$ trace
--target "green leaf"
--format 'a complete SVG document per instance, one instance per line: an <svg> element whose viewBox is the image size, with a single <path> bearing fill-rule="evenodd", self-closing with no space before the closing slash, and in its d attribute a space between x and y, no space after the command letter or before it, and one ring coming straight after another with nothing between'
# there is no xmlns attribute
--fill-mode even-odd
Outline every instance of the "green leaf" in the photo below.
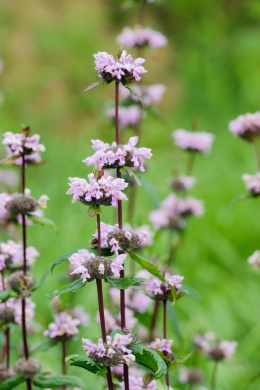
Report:
<svg viewBox="0 0 260 390"><path fill-rule="evenodd" d="M100 82L93 83L87 87L84 91L85 92L90 90L98 86L105 85L109 84L111 82L102 81L98 81Z"/></svg>
<svg viewBox="0 0 260 390"><path fill-rule="evenodd" d="M9 298L13 297L17 297L18 293L11 289L7 289L1 292L0 293L0 303L6 302Z"/></svg>
<svg viewBox="0 0 260 390"><path fill-rule="evenodd" d="M112 333L111 331L111 336L112 342L114 340L114 336L117 334L119 334L124 335L123 331L120 329L113 329Z"/></svg>
<svg viewBox="0 0 260 390"><path fill-rule="evenodd" d="M134 355L136 359L136 363L140 364L150 369L154 374L154 379L158 379L167 373L167 367L165 362L164 361L156 351L148 347L138 344L139 345L130 346L126 347L131 350Z"/></svg>
<svg viewBox="0 0 260 390"><path fill-rule="evenodd" d="M168 367L169 370L173 369L181 365L187 361L185 360L188 360L193 353L194 352L191 352L183 356L176 357L175 360L170 363Z"/></svg>
<svg viewBox="0 0 260 390"><path fill-rule="evenodd" d="M87 250L91 253L93 253L96 255L98 255L98 249L96 248L92 248L82 248L74 250L63 255L54 262L51 266L51 273L55 267L67 261L69 257L70 257L75 253L82 249L86 249ZM113 256L113 254L110 250L110 248L101 248L101 256L107 256L105 257Z"/></svg>
<svg viewBox="0 0 260 390"><path fill-rule="evenodd" d="M100 205L92 205L94 206L90 206L88 210L88 215L90 218L102 213L102 209L101 209Z"/></svg>
<svg viewBox="0 0 260 390"><path fill-rule="evenodd" d="M158 270L158 265L154 265L143 259L138 255L130 251L127 253L129 253L133 260L135 260L142 268L146 270L153 275L159 279L163 282L167 284L168 284L171 289L172 294L173 304L176 302L177 298L176 292L173 286L169 283L167 281L160 273Z"/></svg>
<svg viewBox="0 0 260 390"><path fill-rule="evenodd" d="M166 384L166 378L164 377L162 377L157 380L156 381L156 390L168 390L168 386Z"/></svg>
<svg viewBox="0 0 260 390"><path fill-rule="evenodd" d="M133 286L137 285L142 282L149 282L149 280L144 278L128 278L110 277L112 278L105 279L105 282L116 288L121 289L126 289L130 287L131 286Z"/></svg>
<svg viewBox="0 0 260 390"><path fill-rule="evenodd" d="M32 291L34 291L38 289L44 284L48 277L51 271L51 266L49 266L43 276L39 283L34 286L31 290Z"/></svg>
<svg viewBox="0 0 260 390"><path fill-rule="evenodd" d="M89 357L75 354L69 356L65 358L66 363L70 362L70 366L75 366L83 368L95 374L101 373L105 373L106 374L107 369L97 364L91 359Z"/></svg>
<svg viewBox="0 0 260 390"><path fill-rule="evenodd" d="M250 380L247 384L245 388L245 390L247 390L252 387L252 385L259 381L260 379L260 373L257 374L251 379Z"/></svg>
<svg viewBox="0 0 260 390"><path fill-rule="evenodd" d="M75 386L80 388L84 388L85 387L83 382L78 377L74 376L65 375L61 375L46 377L41 375L36 378L32 381L34 385L44 389L48 387L51 388L55 388L61 386Z"/></svg>
<svg viewBox="0 0 260 390"><path fill-rule="evenodd" d="M227 207L229 208L234 204L238 202L252 197L253 196L249 193L242 193L244 194L240 194L232 198Z"/></svg>
<svg viewBox="0 0 260 390"><path fill-rule="evenodd" d="M60 290L55 291L52 293L47 295L47 297L52 298L53 298L56 296L58 296L68 292L74 292L78 290L80 288L84 286L87 282L83 282L82 278L80 278L67 285Z"/></svg>
<svg viewBox="0 0 260 390"><path fill-rule="evenodd" d="M138 186L141 186L141 182L138 176L136 175L135 174L129 167L123 167L123 170L127 172L131 178L133 178L136 182Z"/></svg>
<svg viewBox="0 0 260 390"><path fill-rule="evenodd" d="M0 390L9 390L14 388L20 384L26 381L24 380L26 379L19 377L15 376L15 377L10 378L6 380L0 384Z"/></svg>
<svg viewBox="0 0 260 390"><path fill-rule="evenodd" d="M141 97L130 85L126 83L122 83L125 88L129 90L132 95L136 96L138 100L139 100L141 104L143 109L144 109L144 105L143 101Z"/></svg>
<svg viewBox="0 0 260 390"><path fill-rule="evenodd" d="M39 224L44 226L48 226L57 231L57 229L55 223L51 220L44 217L40 217L32 214L27 214L27 217L31 220L36 224Z"/></svg>
<svg viewBox="0 0 260 390"><path fill-rule="evenodd" d="M36 346L32 349L31 349L30 353L33 354L40 353L38 352L43 352L48 350L59 343L59 341L52 339L48 341L40 344Z"/></svg>

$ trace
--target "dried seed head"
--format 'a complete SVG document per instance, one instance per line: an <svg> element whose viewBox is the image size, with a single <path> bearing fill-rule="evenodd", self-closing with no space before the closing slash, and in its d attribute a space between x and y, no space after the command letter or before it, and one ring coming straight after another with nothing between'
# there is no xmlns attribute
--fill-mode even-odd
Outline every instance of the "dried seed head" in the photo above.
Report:
<svg viewBox="0 0 260 390"><path fill-rule="evenodd" d="M38 202L32 197L27 195L19 194L14 194L11 200L6 204L6 208L10 213L12 216L23 215L29 214L37 210Z"/></svg>
<svg viewBox="0 0 260 390"><path fill-rule="evenodd" d="M30 358L27 360L24 358L20 358L16 363L14 368L16 373L16 374L27 379L31 378L40 372L42 367L39 361L35 360L37 359Z"/></svg>
<svg viewBox="0 0 260 390"><path fill-rule="evenodd" d="M13 290L21 292L23 295L27 296L28 292L30 296L30 289L34 286L35 282L34 278L32 274L28 273L24 275L23 271L16 271L7 277L6 281L7 287L13 289Z"/></svg>
<svg viewBox="0 0 260 390"><path fill-rule="evenodd" d="M90 277L87 281L91 281L95 279L100 279L109 278L113 276L114 275L112 271L110 266L112 262L112 260L106 257L95 257L94 259L89 261L87 265L88 270L90 275ZM102 268L102 273L101 271Z"/></svg>
<svg viewBox="0 0 260 390"><path fill-rule="evenodd" d="M135 250L141 247L142 246L143 238L139 235L135 233L121 229L114 229L112 232L108 233L108 237L107 240L109 243L112 239L116 240L120 249L119 253L123 253L127 251L128 250Z"/></svg>
<svg viewBox="0 0 260 390"><path fill-rule="evenodd" d="M0 309L0 324L6 324L12 322L14 322L14 309L9 307L6 305L5 305L1 308Z"/></svg>
<svg viewBox="0 0 260 390"><path fill-rule="evenodd" d="M0 380L1 382L6 380L10 378L15 376L15 372L12 367L7 368L4 364L0 364Z"/></svg>

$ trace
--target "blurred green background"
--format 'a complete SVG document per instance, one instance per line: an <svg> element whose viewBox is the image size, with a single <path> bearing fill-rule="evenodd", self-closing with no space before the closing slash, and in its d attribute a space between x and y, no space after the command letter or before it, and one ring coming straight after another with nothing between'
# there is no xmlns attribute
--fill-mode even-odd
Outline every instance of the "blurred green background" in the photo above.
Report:
<svg viewBox="0 0 260 390"><path fill-rule="evenodd" d="M160 199L164 199L170 192L167 181L174 169L184 170L187 155L173 146L171 132L179 126L190 130L192 119L196 116L199 120L199 130L213 132L216 136L211 156L197 158L194 173L198 181L191 194L205 201L206 214L200 219L190 221L184 246L178 254L176 261L176 269L195 292L179 302L176 308L182 339L178 338L173 328L169 323L169 332L176 348L181 353L189 351L191 339L197 331L213 331L222 339L237 340L239 345L235 358L220 365L218 388L224 390L243 389L250 378L259 371L259 324L260 320L259 301L259 272L254 272L245 260L259 247L259 199L247 200L228 207L231 199L246 190L240 176L244 173L256 173L256 165L250 143L235 138L228 132L228 121L247 111L253 112L259 109L260 73L259 69L260 3L256 0L170 0L148 6L146 24L163 32L169 39L168 47L145 53L147 73L143 78L145 83L165 83L167 92L160 106L161 113L166 117L167 123L148 115L144 121L142 145L152 148L153 154L145 179L153 185ZM98 51L117 52L115 37L125 25L133 26L137 19L137 5L124 12L120 9L121 1L81 0L42 0L6 1L0 0L0 55L5 65L0 79L4 100L0 110L0 131L19 132L23 124L30 125L33 132L40 133L42 142L46 145L45 165L28 169L27 185L37 199L43 193L51 197L45 215L55 221L58 228L57 234L46 227L36 226L29 228L29 244L34 246L42 253L34 269L38 280L52 262L62 254L77 248L86 247L95 228L95 220L88 218L86 209L80 204L71 205L71 197L66 195L69 176L85 177L91 171L80 161L91 154L90 138L99 138L107 142L114 140L114 132L108 120L103 116L102 109L108 99L114 99L113 85L83 93L86 86L98 80L92 56ZM62 273L66 274L66 267L58 268L33 298L37 305L37 318L44 330L52 318L47 294L63 286ZM92 315L92 324L80 333L86 338L99 337L99 329L94 320L97 309L95 285L91 284L77 294L76 302L81 302ZM139 188L135 224L148 223L148 214L154 208L152 199L145 188ZM45 368L60 371L60 349L56 348L39 356ZM69 372L82 377L89 388L98 388L95 376L72 367ZM163 236L153 249L156 254L163 255L168 251ZM107 208L102 215L103 221L113 223L113 211ZM81 353L81 341L70 344L70 353ZM206 369L207 385L212 367L210 361L201 365ZM31 336L30 343L36 342L40 336ZM66 295L64 302L75 299ZM176 373L172 380L175 386ZM251 389L260 389L257 384Z"/></svg>

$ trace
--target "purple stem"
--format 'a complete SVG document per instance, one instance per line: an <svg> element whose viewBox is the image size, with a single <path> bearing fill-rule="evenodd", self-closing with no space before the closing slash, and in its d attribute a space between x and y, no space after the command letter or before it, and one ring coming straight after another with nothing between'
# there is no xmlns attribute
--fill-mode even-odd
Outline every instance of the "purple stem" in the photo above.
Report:
<svg viewBox="0 0 260 390"><path fill-rule="evenodd" d="M26 318L25 314L26 304L25 298L22 298L22 330L23 336L24 356L27 361L29 358L29 352L27 340ZM26 248L26 226L25 215L22 215L22 219L23 241L23 272L25 276L27 272ZM25 193L25 157L26 156L22 155L22 191L24 195ZM27 390L32 390L31 380L27 378L26 384L27 382Z"/></svg>
<svg viewBox="0 0 260 390"><path fill-rule="evenodd" d="M167 339L167 300L164 300L163 303L163 335L164 339ZM166 379L166 384L169 389L169 374L167 370Z"/></svg>
<svg viewBox="0 0 260 390"><path fill-rule="evenodd" d="M107 342L106 333L105 317L104 312L103 292L102 289L102 280L98 279L96 279L97 290L99 307L100 322L101 326L102 339L105 344ZM101 239L100 218L100 214L97 214L97 220L98 240L98 256L100 256L101 252ZM113 386L111 370L110 367L107 367L107 378L108 388L109 390L113 390Z"/></svg>

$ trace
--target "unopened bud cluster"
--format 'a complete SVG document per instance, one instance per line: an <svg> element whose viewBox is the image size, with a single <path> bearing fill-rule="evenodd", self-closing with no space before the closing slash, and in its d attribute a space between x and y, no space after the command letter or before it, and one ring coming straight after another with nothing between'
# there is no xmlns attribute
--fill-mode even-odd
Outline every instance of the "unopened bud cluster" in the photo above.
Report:
<svg viewBox="0 0 260 390"><path fill-rule="evenodd" d="M14 368L17 375L18 375L26 379L29 379L33 377L40 372L42 367L41 366L40 362L35 359L31 358L30 357L27 361L25 358L20 358L16 363Z"/></svg>
<svg viewBox="0 0 260 390"><path fill-rule="evenodd" d="M21 271L16 271L8 276L6 280L7 287L21 293L22 297L27 297L31 295L30 291L33 286L34 286L35 282L33 275L29 273L25 274Z"/></svg>
<svg viewBox="0 0 260 390"><path fill-rule="evenodd" d="M38 201L32 197L30 196L16 193L12 195L11 200L7 201L6 208L12 216L25 215L32 213L37 210L38 205Z"/></svg>

